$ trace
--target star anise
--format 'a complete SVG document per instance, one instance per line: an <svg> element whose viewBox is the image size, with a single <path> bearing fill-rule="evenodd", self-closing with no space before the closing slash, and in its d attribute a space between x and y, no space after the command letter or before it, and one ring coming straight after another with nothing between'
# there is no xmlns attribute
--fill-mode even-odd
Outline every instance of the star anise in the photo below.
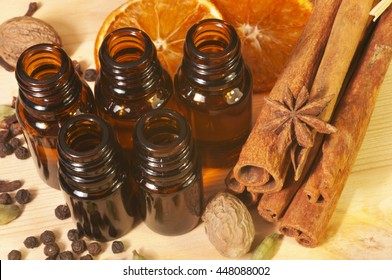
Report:
<svg viewBox="0 0 392 280"><path fill-rule="evenodd" d="M311 129L313 128L316 132L327 134L333 133L338 130L333 126L320 119L319 116L327 106L334 96L330 95L325 97L309 100L309 93L306 87L304 86L299 93L296 99L295 99L291 90L287 86L283 94L283 100L281 101L273 100L267 97L266 102L272 109L276 117L275 119L265 125L265 129L275 132L276 134L280 134L285 128L290 130L289 137L294 137L289 140L295 140L297 144L305 148L313 146L314 136Z"/></svg>

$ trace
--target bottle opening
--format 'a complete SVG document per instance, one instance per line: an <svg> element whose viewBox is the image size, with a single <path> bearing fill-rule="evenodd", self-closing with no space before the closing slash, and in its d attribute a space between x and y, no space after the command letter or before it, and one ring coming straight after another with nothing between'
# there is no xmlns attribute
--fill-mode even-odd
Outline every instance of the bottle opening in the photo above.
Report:
<svg viewBox="0 0 392 280"><path fill-rule="evenodd" d="M135 143L138 147L138 149L146 150L153 153L157 153L163 155L175 154L181 148L183 143L188 136L189 130L185 119L172 110L164 109L160 109L152 111L140 118L135 127Z"/></svg>
<svg viewBox="0 0 392 280"><path fill-rule="evenodd" d="M103 54L106 58L111 60L119 65L124 64L137 64L149 57L150 53L147 51L152 43L148 36L143 31L133 28L121 28L110 33L105 39L102 44L102 48Z"/></svg>
<svg viewBox="0 0 392 280"><path fill-rule="evenodd" d="M65 153L74 158L82 158L96 155L100 152L107 146L108 138L108 126L104 121L93 115L89 114L83 114L72 118L64 124L59 133L59 145Z"/></svg>
<svg viewBox="0 0 392 280"><path fill-rule="evenodd" d="M171 119L167 117L155 117L151 118L145 122L143 129L144 134L144 138L150 143L159 146L164 146L171 145L176 142L179 137L180 133L179 123L175 120Z"/></svg>
<svg viewBox="0 0 392 280"><path fill-rule="evenodd" d="M234 46L232 42L236 35L234 28L227 24L223 21L215 19L209 19L201 21L199 24L193 26L189 31L190 41L192 44L194 49L201 54L207 55L208 54L216 55L217 54L222 55L226 53L231 51Z"/></svg>
<svg viewBox="0 0 392 280"><path fill-rule="evenodd" d="M95 150L99 146L102 141L102 129L97 123L89 121L85 121L81 120L81 121L77 122L69 129L67 134L66 143L69 148L75 152L79 153L86 152L88 153Z"/></svg>
<svg viewBox="0 0 392 280"><path fill-rule="evenodd" d="M21 59L18 64L19 71L24 77L24 79L29 81L33 83L46 83L57 80L67 71L68 65L68 58L65 52L57 46L48 44L38 44L28 49L21 55Z"/></svg>

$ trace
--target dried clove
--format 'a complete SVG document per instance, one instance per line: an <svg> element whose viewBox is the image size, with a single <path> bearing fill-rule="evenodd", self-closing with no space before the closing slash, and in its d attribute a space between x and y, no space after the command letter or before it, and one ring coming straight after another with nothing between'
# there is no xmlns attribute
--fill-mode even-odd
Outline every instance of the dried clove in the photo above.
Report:
<svg viewBox="0 0 392 280"><path fill-rule="evenodd" d="M1 193L0 196L0 204L5 205L13 204L12 203L12 199L9 193Z"/></svg>
<svg viewBox="0 0 392 280"><path fill-rule="evenodd" d="M25 247L28 248L35 248L39 246L40 244L38 239L34 236L30 236L26 238L23 243L24 243Z"/></svg>
<svg viewBox="0 0 392 280"><path fill-rule="evenodd" d="M36 11L38 10L38 6L37 2L33 2L29 3L29 6L27 11L24 16L33 16Z"/></svg>
<svg viewBox="0 0 392 280"><path fill-rule="evenodd" d="M115 255L116 254L120 253L124 251L124 245L122 241L114 241L112 244L112 251Z"/></svg>
<svg viewBox="0 0 392 280"><path fill-rule="evenodd" d="M56 238L54 232L49 230L45 230L40 236L40 240L43 244L47 245L55 242Z"/></svg>
<svg viewBox="0 0 392 280"><path fill-rule="evenodd" d="M13 250L9 252L8 256L8 260L21 260L21 252L17 250Z"/></svg>
<svg viewBox="0 0 392 280"><path fill-rule="evenodd" d="M66 219L70 217L70 210L68 206L69 205L63 204L65 205L58 205L55 209L55 215L58 219L62 220Z"/></svg>
<svg viewBox="0 0 392 280"><path fill-rule="evenodd" d="M11 192L19 189L23 184L24 183L20 180L8 181L0 180L0 192Z"/></svg>
<svg viewBox="0 0 392 280"><path fill-rule="evenodd" d="M31 196L30 192L26 189L21 189L19 190L18 190L15 196L16 201L20 204L28 204L26 203L30 202Z"/></svg>

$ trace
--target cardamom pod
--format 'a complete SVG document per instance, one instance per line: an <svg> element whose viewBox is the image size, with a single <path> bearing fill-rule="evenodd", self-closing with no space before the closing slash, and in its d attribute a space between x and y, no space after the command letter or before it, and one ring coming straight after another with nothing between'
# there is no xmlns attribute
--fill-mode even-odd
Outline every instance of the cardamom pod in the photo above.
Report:
<svg viewBox="0 0 392 280"><path fill-rule="evenodd" d="M135 250L133 250L133 260L146 260L146 258L140 254Z"/></svg>
<svg viewBox="0 0 392 280"><path fill-rule="evenodd" d="M231 258L241 257L249 251L255 235L255 230L252 218L247 208L241 200L235 196L229 193L222 192L216 195L208 204L202 217L205 227L205 231L210 241L214 246L222 255Z"/></svg>
<svg viewBox="0 0 392 280"><path fill-rule="evenodd" d="M0 120L15 113L15 109L8 105L0 105Z"/></svg>
<svg viewBox="0 0 392 280"><path fill-rule="evenodd" d="M16 205L0 205L0 225L4 225L7 224L15 219L19 216L20 212L20 208Z"/></svg>
<svg viewBox="0 0 392 280"><path fill-rule="evenodd" d="M254 260L268 260L272 258L277 252L281 245L283 239L283 235L278 233L273 233L264 238L262 242L258 245L251 255L251 259Z"/></svg>

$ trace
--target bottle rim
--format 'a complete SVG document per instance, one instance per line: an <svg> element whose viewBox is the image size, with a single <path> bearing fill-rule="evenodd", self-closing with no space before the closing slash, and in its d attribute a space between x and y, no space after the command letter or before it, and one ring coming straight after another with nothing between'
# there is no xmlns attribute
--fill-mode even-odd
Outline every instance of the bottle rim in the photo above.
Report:
<svg viewBox="0 0 392 280"><path fill-rule="evenodd" d="M16 69L15 73L17 77L17 79L23 81L32 85L45 85L56 84L63 76L67 74L69 67L69 58L65 51L59 46L54 44L44 43L40 43L32 46L23 51L19 57L16 65ZM58 59L59 66L58 71L49 77L44 79L36 79L30 76L27 71L27 67L32 63L36 61L37 59L30 62L30 64L28 60L32 59L36 55L40 55L43 53L47 53L48 57L52 59ZM42 57L37 58L42 60Z"/></svg>
<svg viewBox="0 0 392 280"><path fill-rule="evenodd" d="M186 35L186 38L184 46L184 53L186 47L189 48L189 52L199 58L207 58L222 57L228 54L233 52L237 48L238 40L234 40L239 37L238 36L235 29L232 25L221 19L210 18L206 19L200 21L192 26L188 31ZM223 50L215 53L210 53L201 51L196 44L195 40L202 30L209 30L209 26L212 24L228 34L227 45Z"/></svg>
<svg viewBox="0 0 392 280"><path fill-rule="evenodd" d="M143 31L139 29L131 27L123 27L115 30L106 35L100 47L99 52L99 56L101 64L110 64L110 67L117 69L134 68L146 61L154 54L152 50L156 48L148 35ZM110 48L109 50L110 43L123 36L128 36L139 40L139 43L141 43L143 48L143 52L141 56L135 60L123 62L119 62L114 59L110 54Z"/></svg>
<svg viewBox="0 0 392 280"><path fill-rule="evenodd" d="M109 140L110 134L109 136L110 127L104 120L93 114L85 113L73 117L69 119L62 125L58 135L58 145L59 149L61 149L63 153L72 158L77 159L94 156L101 152L106 147ZM72 148L68 145L66 140L68 132L73 128L77 126L83 122L88 122L101 128L101 136L99 144L93 148L86 151L78 151Z"/></svg>
<svg viewBox="0 0 392 280"><path fill-rule="evenodd" d="M184 141L188 136L190 128L186 120L179 114L173 110L167 109L162 108L153 110L143 115L137 122L135 126L134 139L136 139L135 144L141 145L142 149L146 150L151 153L159 152L160 155L167 155L175 153L179 148L180 150ZM145 133L145 129L147 124L157 120L160 118L165 118L172 121L175 121L176 123L178 133L177 138L169 143L162 144L156 144L152 142L146 137Z"/></svg>

